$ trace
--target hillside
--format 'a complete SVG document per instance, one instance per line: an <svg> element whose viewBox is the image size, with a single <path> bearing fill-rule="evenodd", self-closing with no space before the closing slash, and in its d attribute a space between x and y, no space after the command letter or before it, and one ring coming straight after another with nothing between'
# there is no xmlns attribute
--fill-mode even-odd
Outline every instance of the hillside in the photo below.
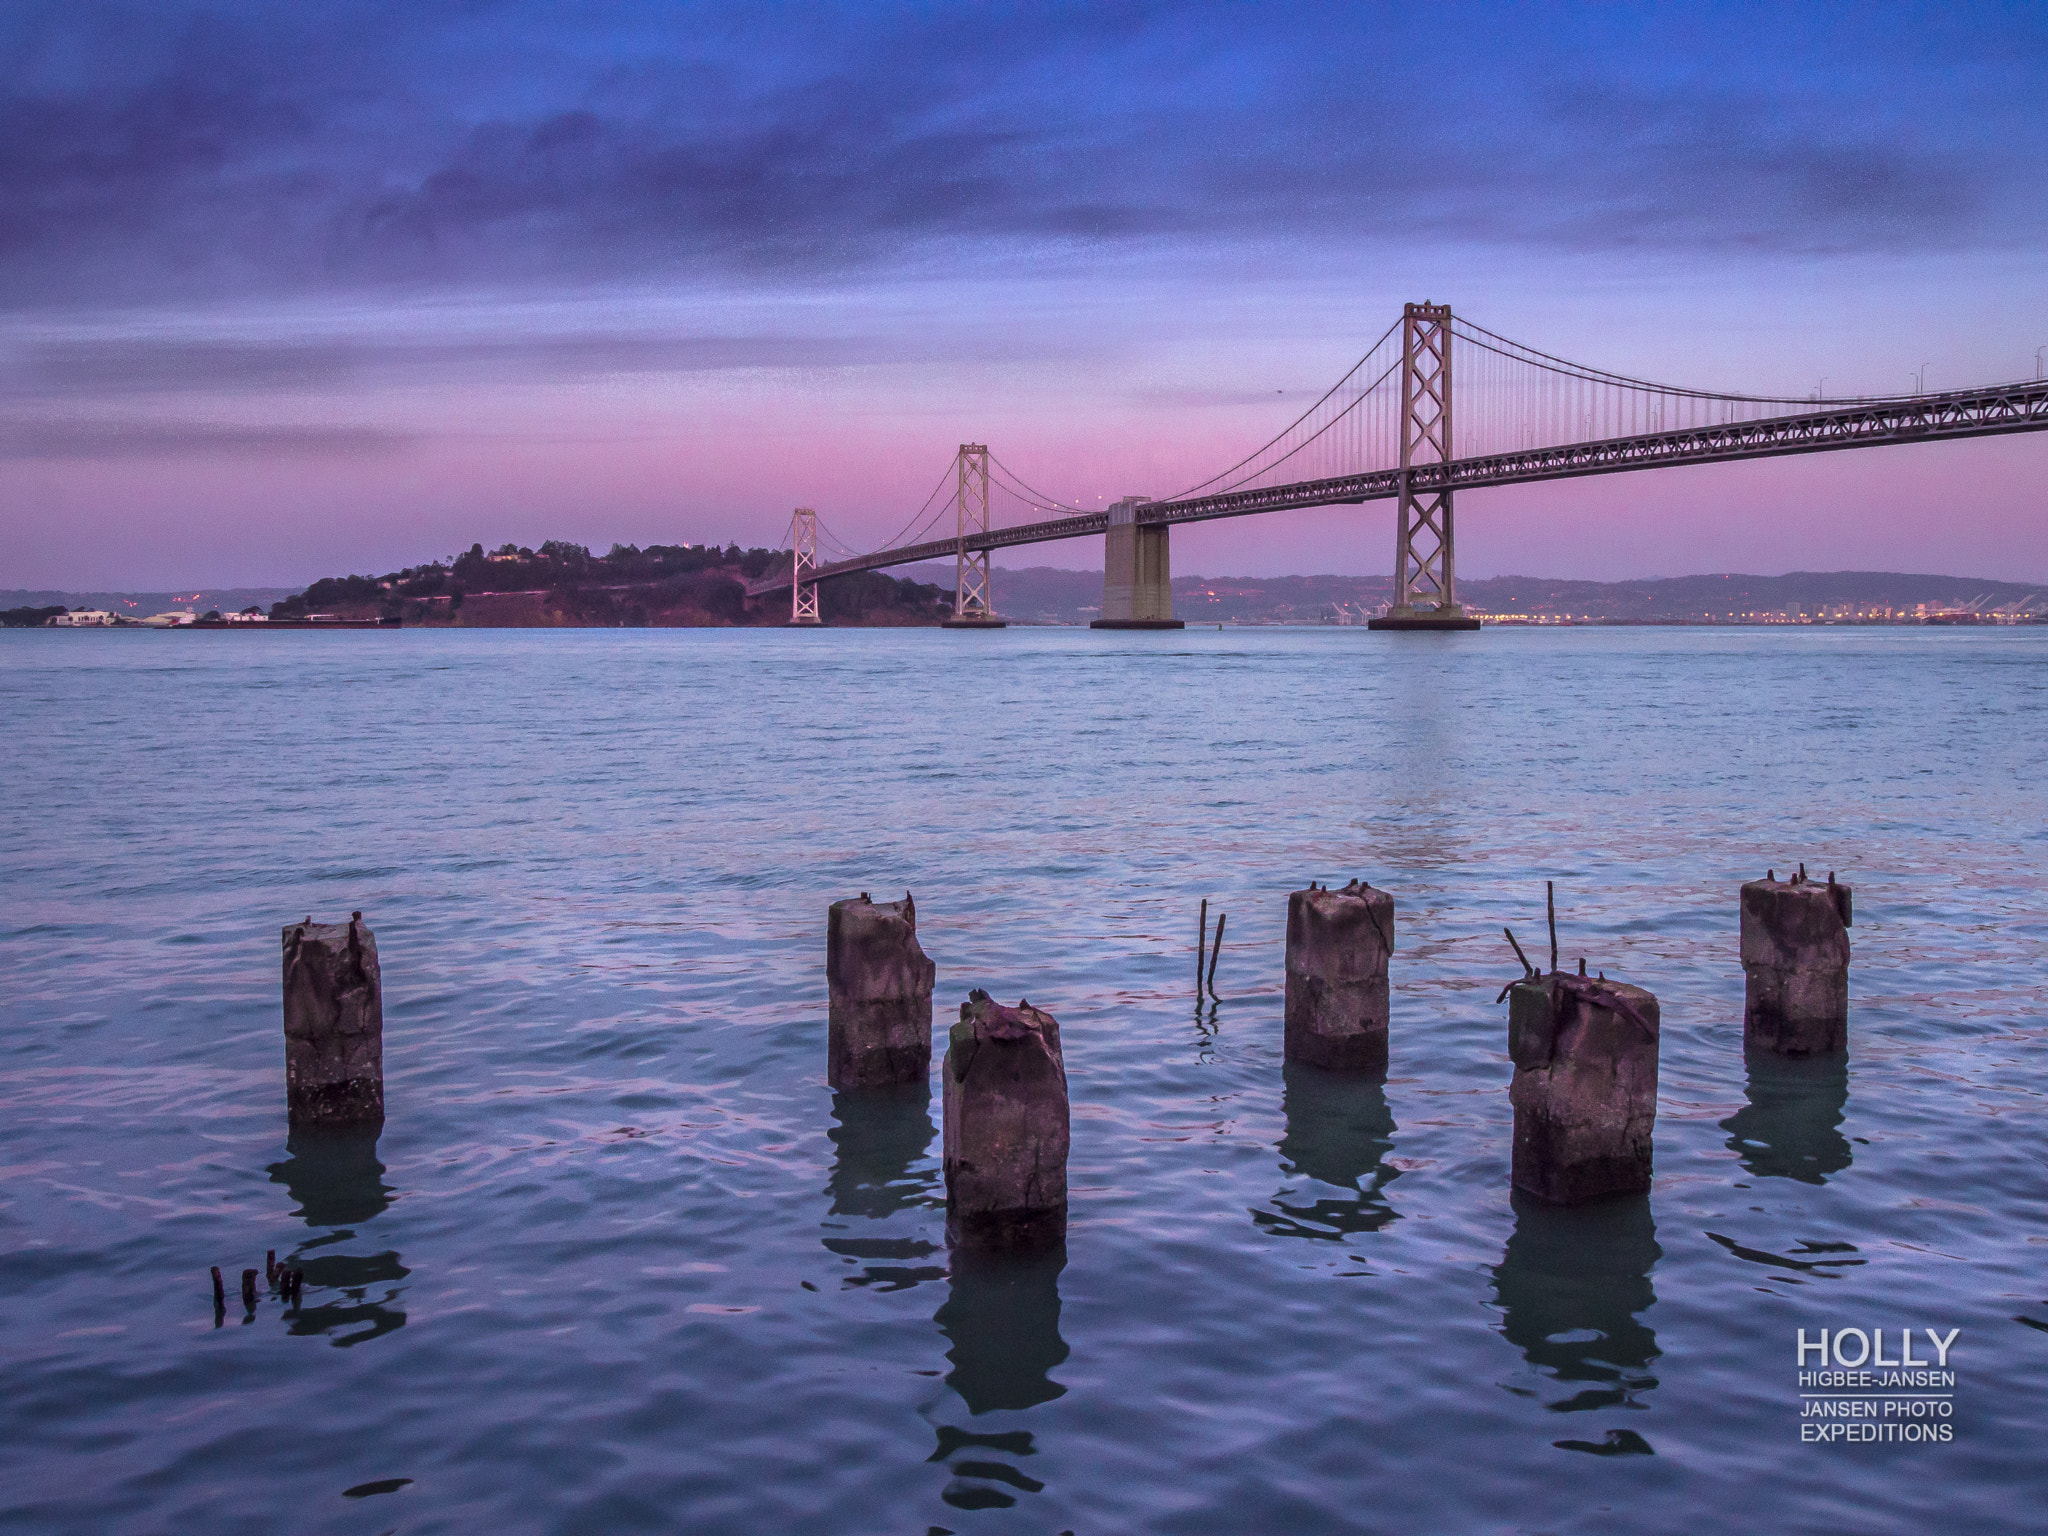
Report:
<svg viewBox="0 0 2048 1536"><path fill-rule="evenodd" d="M440 627L760 626L787 622L787 593L749 601L742 585L788 553L731 546L616 546L605 556L553 540L537 551L506 546L387 574L325 578L296 594L277 589L220 589L182 593L0 591L0 608L24 623L49 607L102 608L137 618L175 608L232 612L256 605L283 618L322 612L350 617L400 616L407 624ZM1796 572L1781 576L1725 574L1610 582L1516 576L1462 581L1459 595L1471 611L1491 617L1561 617L1613 623L1742 623L1818 617L1910 621L1922 612L1971 608L2048 613L2048 586L1974 578L1877 572ZM1353 622L1382 608L1392 595L1389 577L1321 575L1261 578L1185 576L1173 581L1175 612L1189 622L1254 624ZM824 621L840 625L931 625L950 614L955 569L934 561L899 571L837 578L819 588ZM1102 572L1034 567L993 572L996 609L1017 623L1076 624L1100 616Z"/></svg>
<svg viewBox="0 0 2048 1536"><path fill-rule="evenodd" d="M1508 616L1568 616L1596 621L1646 623L1755 622L1777 617L1814 617L1848 608L1856 617L1909 619L1919 612L1973 606L2048 611L2048 586L1976 578L1877 572L1796 572L1781 576L1725 574L1608 582L1517 576L1459 581L1459 599L1474 613ZM1184 576L1173 579L1174 613L1189 622L1276 623L1330 622L1376 612L1391 599L1391 577L1322 575L1261 578ZM995 570L992 583L997 611L1023 622L1085 623L1100 615L1102 573L1033 567ZM935 562L903 569L913 579L951 590L953 566Z"/></svg>

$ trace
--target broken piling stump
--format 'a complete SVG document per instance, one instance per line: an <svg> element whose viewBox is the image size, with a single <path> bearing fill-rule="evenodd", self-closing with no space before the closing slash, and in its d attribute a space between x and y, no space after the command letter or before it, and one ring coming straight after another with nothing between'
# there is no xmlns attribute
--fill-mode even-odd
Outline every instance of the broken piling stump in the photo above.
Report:
<svg viewBox="0 0 2048 1536"><path fill-rule="evenodd" d="M873 903L865 891L857 898L832 903L828 911L827 970L829 996L828 1082L838 1089L927 1082L930 1064L935 966L916 940L914 900L908 891L901 902Z"/></svg>
<svg viewBox="0 0 2048 1536"><path fill-rule="evenodd" d="M1068 1092L1057 1020L1024 1001L1009 1009L978 988L962 1006L943 1064L943 1163L947 1200L949 1242L976 1248L1028 1248L1059 1242L1065 1234L1070 1126Z"/></svg>
<svg viewBox="0 0 2048 1536"><path fill-rule="evenodd" d="M1652 1145L1657 1095L1660 1016L1657 999L1641 987L1585 977L1583 960L1580 975L1530 973L1510 987L1509 1048L1515 1069L1509 1096L1514 1109L1512 1186L1553 1204L1575 1204L1607 1195L1648 1191L1652 1178Z"/></svg>
<svg viewBox="0 0 2048 1536"><path fill-rule="evenodd" d="M1744 1044L1791 1058L1839 1053L1847 1044L1849 937L1852 916L1851 887L1836 882L1831 871L1825 885L1807 879L1803 864L1790 881L1779 881L1772 875L1741 886L1740 909L1741 958L1746 976Z"/></svg>
<svg viewBox="0 0 2048 1536"><path fill-rule="evenodd" d="M381 978L374 936L356 912L346 924L318 924L309 920L283 928L283 1002L288 1110L293 1125L382 1123L383 1117Z"/></svg>
<svg viewBox="0 0 2048 1536"><path fill-rule="evenodd" d="M1388 967L1394 944L1394 904L1391 894L1355 880L1339 891L1314 886L1290 893L1285 950L1284 1058L1330 1069L1384 1072L1387 1066L1390 1001Z"/></svg>

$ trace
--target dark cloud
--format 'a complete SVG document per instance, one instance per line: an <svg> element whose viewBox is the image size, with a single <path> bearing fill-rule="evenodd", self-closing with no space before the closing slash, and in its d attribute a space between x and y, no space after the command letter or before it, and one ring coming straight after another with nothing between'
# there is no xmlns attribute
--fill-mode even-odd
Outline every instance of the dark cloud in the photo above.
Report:
<svg viewBox="0 0 2048 1536"><path fill-rule="evenodd" d="M398 453L413 445L408 435L371 428L319 425L254 426L170 421L55 420L0 424L0 459L113 459L187 457L360 457Z"/></svg>
<svg viewBox="0 0 2048 1536"><path fill-rule="evenodd" d="M857 336L768 336L581 333L480 339L365 340L252 342L145 338L38 341L21 348L11 359L0 352L0 394L37 398L209 393L321 391L391 379L416 381L424 377L573 379L635 374L682 374L755 369L803 370L945 360L986 348L958 341ZM1006 349L1006 357L1055 354L1052 344L1025 339Z"/></svg>
<svg viewBox="0 0 2048 1536"><path fill-rule="evenodd" d="M0 303L19 307L370 289L853 274L908 260L968 271L1034 254L1451 239L1504 245L1772 251L1913 250L2037 240L2048 212L2034 113L2048 65L2021 12L1923 18L1911 28L1726 6L1667 13L1604 10L1051 7L1021 13L883 6L752 12L684 5L416 8L339 3L307 10L53 7L0 40Z"/></svg>

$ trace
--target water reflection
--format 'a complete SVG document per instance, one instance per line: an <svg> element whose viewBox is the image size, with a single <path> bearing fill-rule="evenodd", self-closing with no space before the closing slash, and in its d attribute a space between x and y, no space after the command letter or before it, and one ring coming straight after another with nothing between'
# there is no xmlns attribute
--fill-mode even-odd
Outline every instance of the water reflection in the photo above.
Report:
<svg viewBox="0 0 2048 1536"><path fill-rule="evenodd" d="M1727 1146L1738 1154L1746 1170L1757 1177L1782 1177L1817 1185L1852 1165L1851 1143L1840 1131L1848 1095L1847 1055L1798 1060L1783 1058L1765 1051L1751 1050L1745 1054L1747 1105L1720 1124L1730 1135Z"/></svg>
<svg viewBox="0 0 2048 1536"><path fill-rule="evenodd" d="M307 1300L287 1314L292 1335L327 1336L338 1347L360 1344L403 1327L407 1316L397 1305L409 1270L394 1250L364 1255L324 1251L355 1240L356 1230L387 1211L395 1192L384 1180L385 1167L377 1157L377 1128L293 1128L288 1135L286 1160L269 1167L271 1181L284 1185L301 1219L316 1233L299 1244L283 1262L304 1271Z"/></svg>
<svg viewBox="0 0 2048 1536"><path fill-rule="evenodd" d="M1502 1331L1537 1372L1579 1389L1545 1404L1552 1412L1648 1408L1643 1395L1658 1384L1649 1367L1660 1355L1653 1330L1641 1318L1656 1301L1650 1275L1661 1254L1647 1196L1623 1197L1567 1208L1549 1206L1516 1193L1516 1226L1494 1275L1496 1298L1504 1313ZM1635 1431L1617 1429L1601 1442L1559 1441L1564 1448L1614 1455L1650 1450Z"/></svg>
<svg viewBox="0 0 2048 1536"><path fill-rule="evenodd" d="M935 1134L926 1084L835 1092L830 1136L835 1153L828 1189L832 1216L881 1221L908 1211L922 1212L938 1204L938 1171L929 1154ZM828 1252L860 1266L858 1273L844 1277L845 1286L874 1286L890 1292L945 1277L943 1264L923 1263L941 1252L937 1244L920 1237L830 1236L822 1241ZM849 1224L836 1220L827 1224L843 1233Z"/></svg>
<svg viewBox="0 0 2048 1536"><path fill-rule="evenodd" d="M1355 1192L1349 1197L1307 1197L1287 1188L1275 1195L1271 1210L1253 1210L1253 1222L1269 1235L1341 1241L1353 1234L1376 1231L1399 1217L1382 1192L1399 1171L1386 1166L1396 1129L1381 1081L1292 1062L1283 1067L1285 1132L1278 1145L1284 1174Z"/></svg>
<svg viewBox="0 0 2048 1536"><path fill-rule="evenodd" d="M1067 1259L1064 1247L1029 1255L954 1252L948 1298L934 1318L949 1344L947 1386L972 1421L988 1414L1021 1413L1062 1396L1067 1389L1050 1375L1070 1354L1061 1333L1058 1279ZM1019 1493L1038 1493L1044 1485L1015 1463L1036 1453L1033 1432L1011 1425L968 1426L939 1424L932 1462L946 1464L952 1476L941 1497L950 1506L968 1510L1013 1507Z"/></svg>

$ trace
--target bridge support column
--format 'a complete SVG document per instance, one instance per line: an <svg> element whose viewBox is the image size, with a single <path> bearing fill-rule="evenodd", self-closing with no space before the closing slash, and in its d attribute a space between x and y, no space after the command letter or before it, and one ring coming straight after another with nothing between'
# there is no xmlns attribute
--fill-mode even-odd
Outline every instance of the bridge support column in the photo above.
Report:
<svg viewBox="0 0 2048 1536"><path fill-rule="evenodd" d="M1388 614L1368 622L1369 629L1413 630L1478 629L1479 621L1468 616L1455 599L1453 496L1449 487L1427 487L1417 493L1416 469L1446 464L1452 460L1452 337L1449 305L1411 304L1404 307L1401 406L1402 433L1400 479L1397 507L1395 590Z"/></svg>
<svg viewBox="0 0 2048 1536"><path fill-rule="evenodd" d="M1138 509L1151 499L1146 497L1127 497L1109 508L1105 552L1105 583L1101 617L1090 626L1097 629L1182 629L1185 623L1173 617L1170 581L1169 528L1166 524L1141 524L1136 521Z"/></svg>
<svg viewBox="0 0 2048 1536"><path fill-rule="evenodd" d="M994 615L991 593L988 547L970 548L970 537L988 532L990 513L988 451L986 445L960 444L956 458L956 503L958 543L956 549L956 602L953 617L941 622L944 628L1005 628L1007 623Z"/></svg>
<svg viewBox="0 0 2048 1536"><path fill-rule="evenodd" d="M796 508L792 516L791 543L793 555L791 625L813 626L821 624L816 581L809 578L817 568L817 515L813 508Z"/></svg>

